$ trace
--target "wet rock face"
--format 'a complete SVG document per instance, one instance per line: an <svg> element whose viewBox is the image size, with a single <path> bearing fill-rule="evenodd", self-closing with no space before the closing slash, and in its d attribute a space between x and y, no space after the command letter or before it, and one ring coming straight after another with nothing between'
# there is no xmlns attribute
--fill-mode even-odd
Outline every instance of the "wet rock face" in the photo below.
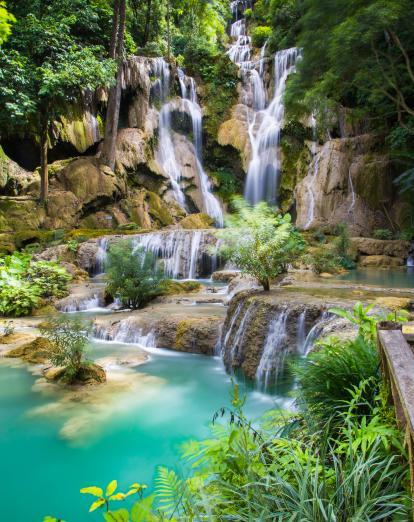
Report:
<svg viewBox="0 0 414 522"><path fill-rule="evenodd" d="M369 238L358 237L350 239L351 245L357 251L359 255L366 256L389 256L399 258L407 259L409 254L411 245L409 241L399 240L384 240Z"/></svg>
<svg viewBox="0 0 414 522"><path fill-rule="evenodd" d="M308 332L325 310L325 305L321 302L317 304L294 302L287 304L270 295L244 292L237 295L233 298L229 306L221 337L221 346L224 363L228 371L233 371L241 368L247 377L254 379L261 359L272 319L287 311L286 328L282 345L279 348L286 353L295 353L298 349L299 338L298 333L299 318L304 312L304 329Z"/></svg>
<svg viewBox="0 0 414 522"><path fill-rule="evenodd" d="M297 186L295 192L297 215L297 225L301 228L321 228L346 222L354 235L370 235L373 229L388 227L383 205L392 204L393 190L391 182L389 158L378 151L378 141L376 137L368 134L350 138L334 139L325 143L312 160L306 176Z"/></svg>

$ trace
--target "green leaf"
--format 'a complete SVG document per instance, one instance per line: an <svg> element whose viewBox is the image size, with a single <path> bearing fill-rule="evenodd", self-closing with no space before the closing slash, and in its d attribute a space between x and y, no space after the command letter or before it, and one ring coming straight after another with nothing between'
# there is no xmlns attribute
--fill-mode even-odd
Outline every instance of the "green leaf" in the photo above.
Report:
<svg viewBox="0 0 414 522"><path fill-rule="evenodd" d="M106 502L104 498L101 498L97 500L90 506L89 512L93 512L94 511L100 507Z"/></svg>
<svg viewBox="0 0 414 522"><path fill-rule="evenodd" d="M156 519L152 515L152 508L154 500L154 495L151 495L135 503L131 510L131 522L148 522Z"/></svg>
<svg viewBox="0 0 414 522"><path fill-rule="evenodd" d="M118 484L116 480L112 480L107 486L106 491L106 496L110 496L114 493L117 488Z"/></svg>
<svg viewBox="0 0 414 522"><path fill-rule="evenodd" d="M90 486L92 487L87 487L80 489L80 493L85 494L89 494L93 495L97 497L102 497L103 495L103 491L101 488L94 486Z"/></svg>
<svg viewBox="0 0 414 522"><path fill-rule="evenodd" d="M124 509L119 509L121 510L114 511L110 511L106 513L104 513L104 518L105 522L128 522L129 520L129 515L128 510Z"/></svg>

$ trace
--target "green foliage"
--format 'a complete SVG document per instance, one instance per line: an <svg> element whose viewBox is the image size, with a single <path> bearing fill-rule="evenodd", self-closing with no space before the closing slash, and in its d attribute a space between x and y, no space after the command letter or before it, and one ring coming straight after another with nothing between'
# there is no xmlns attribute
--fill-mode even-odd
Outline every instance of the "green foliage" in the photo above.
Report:
<svg viewBox="0 0 414 522"><path fill-rule="evenodd" d="M65 378L69 384L74 382L78 374L85 362L85 355L92 329L92 323L78 318L74 319L60 318L53 318L48 321L47 326L40 328L42 335L50 341L52 345L52 351L50 357L52 364L56 366L65 368Z"/></svg>
<svg viewBox="0 0 414 522"><path fill-rule="evenodd" d="M136 483L129 486L129 490L125 493L121 492L117 492L118 484L116 480L113 480L106 486L105 493L102 488L96 486L84 487L79 491L83 494L89 494L96 498L89 508L89 512L92 512L99 508L105 507L107 512L104 516L104 519L108 521L121 522L129 522L129 514L127 510L122 509L115 512L109 511L110 502L115 501L123 501L129 496L137 494L142 497L142 493L148 486Z"/></svg>
<svg viewBox="0 0 414 522"><path fill-rule="evenodd" d="M229 202L234 196L237 192L240 192L241 188L233 173L228 169L224 167L220 167L211 173L213 178L216 180L219 186L217 193L223 201Z"/></svg>
<svg viewBox="0 0 414 522"><path fill-rule="evenodd" d="M4 323L3 330L3 336L5 336L5 337L13 335L15 331L15 327L13 321L8 321Z"/></svg>
<svg viewBox="0 0 414 522"><path fill-rule="evenodd" d="M304 264L311 266L313 271L317 274L325 273L329 273L333 274L338 272L342 266L340 257L333 250L324 246L317 248L313 248L311 252L306 252L303 258Z"/></svg>
<svg viewBox="0 0 414 522"><path fill-rule="evenodd" d="M6 5L4 1L0 1L0 46L4 42L11 33L12 24L16 21L15 17L6 10Z"/></svg>
<svg viewBox="0 0 414 522"><path fill-rule="evenodd" d="M251 33L253 45L257 47L262 47L271 35L272 31L271 27L267 26L256 26Z"/></svg>
<svg viewBox="0 0 414 522"><path fill-rule="evenodd" d="M221 240L220 253L244 272L257 278L265 290L269 290L271 280L287 270L288 264L292 262L304 248L304 242L300 233L296 231L291 223L291 216L287 214L283 216L272 209L265 203L260 203L253 207L240 198L235 198L233 202L236 212L227 218L227 228L217 232L217 236Z"/></svg>
<svg viewBox="0 0 414 522"><path fill-rule="evenodd" d="M374 238L384 240L388 240L393 239L393 233L391 230L387 229L375 229L373 234Z"/></svg>
<svg viewBox="0 0 414 522"><path fill-rule="evenodd" d="M118 242L110 246L108 254L106 266L107 282L107 292L114 298L119 298L124 305L133 309L141 308L147 304L150 300L161 294L162 291L161 284L164 279L163 271L155 266L155 261L152 254L146 251L142 248L134 248L132 242L127 240Z"/></svg>
<svg viewBox="0 0 414 522"><path fill-rule="evenodd" d="M336 227L336 232L338 235L334 243L335 251L339 258L339 262L342 267L348 269L352 269L356 266L352 258L350 250L350 244L349 233L348 228L346 224L341 224Z"/></svg>
<svg viewBox="0 0 414 522"><path fill-rule="evenodd" d="M27 276L29 281L41 288L43 297L56 297L60 298L67 295L67 286L73 277L60 264L46 261L33 261L27 269Z"/></svg>
<svg viewBox="0 0 414 522"><path fill-rule="evenodd" d="M31 254L14 252L15 253L0 260L0 312L4 315L18 316L30 314L40 303L42 297L61 297L67 293L67 285L71 278L67 271L57 263L42 261L33 261Z"/></svg>

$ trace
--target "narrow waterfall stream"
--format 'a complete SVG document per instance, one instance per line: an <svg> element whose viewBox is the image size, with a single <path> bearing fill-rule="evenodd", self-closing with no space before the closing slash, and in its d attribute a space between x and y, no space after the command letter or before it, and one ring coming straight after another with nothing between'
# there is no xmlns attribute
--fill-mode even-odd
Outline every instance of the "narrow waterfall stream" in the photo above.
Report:
<svg viewBox="0 0 414 522"><path fill-rule="evenodd" d="M264 201L275 205L278 201L278 190L280 170L280 137L284 116L284 105L283 100L287 78L295 69L296 62L300 56L299 49L295 48L285 49L277 52L274 56L273 62L274 72L274 85L272 98L268 102L264 83L266 43L262 48L259 59L252 62L252 54L251 37L247 35L245 18L238 19L239 11L243 13L247 6L247 2L232 2L232 10L235 20L231 27L230 34L233 39L233 43L228 52L229 57L240 67L243 82L247 83L252 95L252 106L254 113L249 125L249 134L252 150L246 181L244 193L246 199L253 204Z"/></svg>
<svg viewBox="0 0 414 522"><path fill-rule="evenodd" d="M305 230L311 227L313 223L315 214L315 184L319 169L320 155L317 150L318 143L317 140L317 132L315 115L311 114L311 123L313 138L311 149L312 160L309 165L306 179L307 185L307 193L308 197L306 222L304 226Z"/></svg>

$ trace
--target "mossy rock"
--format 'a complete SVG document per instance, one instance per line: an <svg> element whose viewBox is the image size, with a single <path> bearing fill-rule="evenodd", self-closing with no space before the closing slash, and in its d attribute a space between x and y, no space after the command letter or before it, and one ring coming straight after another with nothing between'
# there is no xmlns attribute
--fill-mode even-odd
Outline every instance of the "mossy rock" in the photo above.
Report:
<svg viewBox="0 0 414 522"><path fill-rule="evenodd" d="M149 206L148 212L151 217L155 220L162 226L167 226L173 224L173 218L170 210L168 207L156 193L148 191L147 194L147 198Z"/></svg>
<svg viewBox="0 0 414 522"><path fill-rule="evenodd" d="M29 334L20 332L15 332L10 334L1 336L0 339L0 344L14 344L22 341L31 339L33 337Z"/></svg>
<svg viewBox="0 0 414 522"><path fill-rule="evenodd" d="M179 224L183 229L202 229L211 228L215 221L208 215L203 213L199 213L197 214L191 214L182 219Z"/></svg>
<svg viewBox="0 0 414 522"><path fill-rule="evenodd" d="M162 282L162 295L166 296L167 295L186 294L184 293L198 292L202 288L202 284L196 281L180 281L166 280Z"/></svg>
<svg viewBox="0 0 414 522"><path fill-rule="evenodd" d="M50 304L46 304L46 305L40 307L33 310L32 315L32 316L37 317L55 315L59 314L58 313L58 312L54 306Z"/></svg>
<svg viewBox="0 0 414 522"><path fill-rule="evenodd" d="M52 349L52 344L46 339L42 337L38 337L32 341L28 343L13 349L6 353L4 357L11 358L17 358L21 359L26 362L33 364L38 364L47 362L49 360Z"/></svg>
<svg viewBox="0 0 414 522"><path fill-rule="evenodd" d="M101 384L106 383L106 374L104 369L99 365L92 363L84 363L78 372L75 377L70 377L65 368L49 368L44 371L44 376L46 380L62 384L86 386Z"/></svg>
<svg viewBox="0 0 414 522"><path fill-rule="evenodd" d="M16 249L16 245L14 241L14 235L5 233L4 234L0 234L0 255L4 255L3 254L7 255L13 253Z"/></svg>
<svg viewBox="0 0 414 522"><path fill-rule="evenodd" d="M15 198L6 198L4 199L0 199L0 225L2 231L17 231L36 230L42 226L46 216L45 208L36 201L31 199Z"/></svg>

